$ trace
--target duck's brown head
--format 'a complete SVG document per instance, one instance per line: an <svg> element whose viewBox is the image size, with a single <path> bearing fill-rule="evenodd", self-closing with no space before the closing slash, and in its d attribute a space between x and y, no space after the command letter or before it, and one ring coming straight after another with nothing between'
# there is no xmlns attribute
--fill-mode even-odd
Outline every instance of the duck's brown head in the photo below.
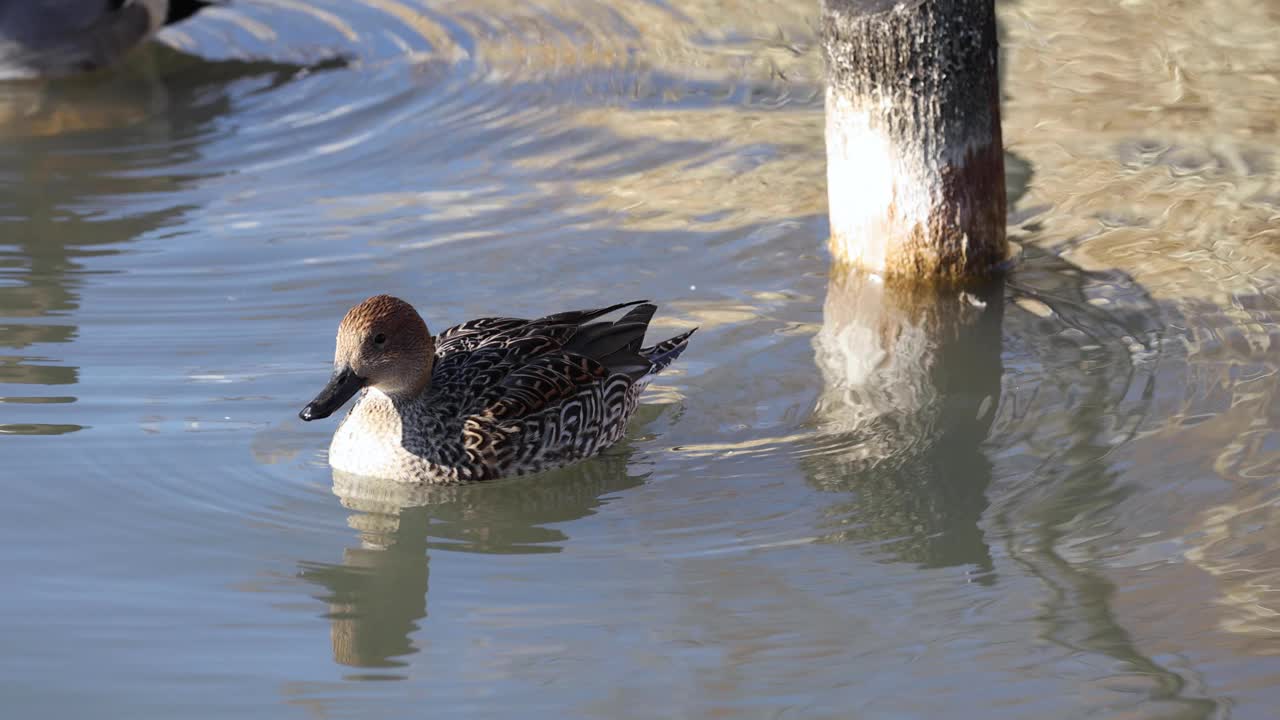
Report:
<svg viewBox="0 0 1280 720"><path fill-rule="evenodd" d="M337 336L333 375L319 395L300 412L300 417L307 421L328 417L364 387L372 387L393 398L412 397L424 391L430 379L434 355L434 342L424 321L409 303L389 295L379 295L370 298L352 308L341 322Z"/></svg>

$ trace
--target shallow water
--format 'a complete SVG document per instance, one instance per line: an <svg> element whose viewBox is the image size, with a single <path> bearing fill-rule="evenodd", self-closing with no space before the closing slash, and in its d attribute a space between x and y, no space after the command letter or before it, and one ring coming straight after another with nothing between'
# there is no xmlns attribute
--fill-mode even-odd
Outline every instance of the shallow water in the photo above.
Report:
<svg viewBox="0 0 1280 720"><path fill-rule="evenodd" d="M1024 254L1004 288L933 303L828 273L815 3L498 3L271 0L206 13L106 78L0 90L0 431L10 509L0 527L8 592L0 596L0 698L15 717L484 717L695 717L1269 718L1280 699L1280 518L1277 374L1280 189L1275 11L1229 1L1172 9L1163 4L1001 5L1012 231ZM378 290L417 302L433 329L484 314L533 314L648 296L662 303L654 336L701 325L690 351L652 386L626 440L602 458L543 476L468 488L410 489L331 475L323 455L333 423L302 424L294 415L325 380L335 324L347 306Z"/></svg>

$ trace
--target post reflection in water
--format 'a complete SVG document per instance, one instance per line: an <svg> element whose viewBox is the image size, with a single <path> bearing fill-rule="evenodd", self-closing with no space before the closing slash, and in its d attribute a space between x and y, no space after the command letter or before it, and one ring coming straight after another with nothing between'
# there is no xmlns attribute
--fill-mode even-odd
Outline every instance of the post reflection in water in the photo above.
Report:
<svg viewBox="0 0 1280 720"><path fill-rule="evenodd" d="M1115 663L1130 674L1125 691L1114 691L1101 682L1087 690L1087 702L1110 706L1147 701L1168 703L1188 718L1212 717L1218 706L1186 677L1141 649L1112 606L1117 590L1098 560L1077 547L1071 556L1062 548L1084 522L1105 522L1128 492L1106 457L1140 426L1152 403L1157 329L1169 320L1136 282L1120 273L1088 274L1062 259L1036 254L1008 281L978 288L927 290L890 284L856 273L833 273L815 351L825 385L815 413L821 432L805 464L810 482L825 490L848 493L852 499L828 506L825 540L869 543L897 560L932 567L970 565L978 571L977 582L996 583L989 543L1000 545L1019 571L1039 579L1047 592L1037 619L1040 637L1071 652ZM1015 493L1008 485L992 489L993 465L982 450L987 443L1007 447L1023 444L1039 461ZM1062 423L1068 443L1043 447L1031 441L1035 424ZM1001 394L1006 364L1012 376L1030 375L1030 395L1012 381ZM1104 304L1093 304L1094 294L1107 287L1127 289ZM1090 367L1129 368L1128 372L1089 372Z"/></svg>
<svg viewBox="0 0 1280 720"><path fill-rule="evenodd" d="M349 475L334 470L333 491L344 507L353 510L347 524L359 533L359 543L344 550L341 564L301 561L301 578L326 588L320 599L327 603L334 661L358 668L391 668L406 665L400 658L416 652L411 636L427 613L429 548L475 553L510 554L557 553L567 536L548 524L569 522L591 514L605 502L602 496L641 485L645 477L628 472L629 452L617 445L602 456L554 471L532 476L460 486L415 485ZM359 676L371 679L403 679L399 675L382 673Z"/></svg>
<svg viewBox="0 0 1280 720"><path fill-rule="evenodd" d="M825 539L879 542L900 560L931 566L972 565L982 571L991 571L991 557L978 524L986 505L985 492L991 476L991 465L981 450L1000 401L1002 362L1001 358L1002 280L967 288L933 288L895 282L853 271L832 271L822 327L814 341L816 358L825 386L814 413L821 429L817 446L805 462L811 482L823 489L850 493L854 499L829 506Z"/></svg>

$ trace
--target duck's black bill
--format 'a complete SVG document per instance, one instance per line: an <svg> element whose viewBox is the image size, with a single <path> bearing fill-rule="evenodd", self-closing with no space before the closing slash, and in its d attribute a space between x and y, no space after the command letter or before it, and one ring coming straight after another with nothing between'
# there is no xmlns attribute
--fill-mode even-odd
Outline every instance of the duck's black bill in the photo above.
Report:
<svg viewBox="0 0 1280 720"><path fill-rule="evenodd" d="M339 409L353 396L364 387L366 380L358 376L348 368L337 369L323 390L298 414L303 421L308 421L326 418Z"/></svg>

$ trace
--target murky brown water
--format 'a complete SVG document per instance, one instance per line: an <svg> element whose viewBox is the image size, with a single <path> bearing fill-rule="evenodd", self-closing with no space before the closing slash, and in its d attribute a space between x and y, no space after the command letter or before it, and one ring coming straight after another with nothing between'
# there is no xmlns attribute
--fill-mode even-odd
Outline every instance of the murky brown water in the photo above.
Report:
<svg viewBox="0 0 1280 720"><path fill-rule="evenodd" d="M1001 6L1012 227L1025 252L1010 282L986 295L927 302L828 272L816 2L720 3L256 2L208 12L109 77L0 90L0 473L9 492L0 601L0 698L11 714L34 717L678 717L1271 718L1280 699L1280 418L1277 411L1280 281L1280 14L1268 3L1006 3ZM411 489L331 476L322 457L332 425L302 425L293 415L325 375L335 323L348 305L378 290L415 300L434 329L483 313L534 314L634 297L658 299L663 329L701 324L693 349L650 392L627 441L603 458L546 476L465 489Z"/></svg>

